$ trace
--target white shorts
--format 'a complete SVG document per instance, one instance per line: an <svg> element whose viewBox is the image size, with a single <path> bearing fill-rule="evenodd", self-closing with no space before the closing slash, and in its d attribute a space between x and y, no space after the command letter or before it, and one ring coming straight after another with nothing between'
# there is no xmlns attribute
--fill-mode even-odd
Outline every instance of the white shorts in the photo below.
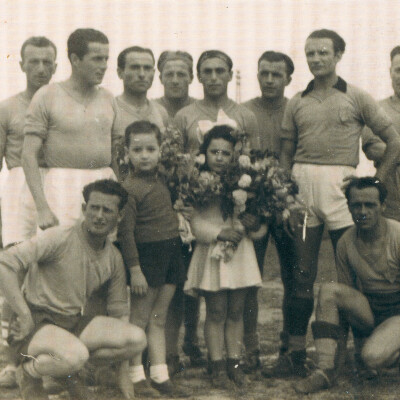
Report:
<svg viewBox="0 0 400 400"><path fill-rule="evenodd" d="M328 230L336 230L353 225L353 221L347 205L347 201L341 187L346 176L355 175L355 168L348 166L324 165L296 163L293 167L292 176L299 186L299 198L308 209L309 215L307 222L307 227L315 227L325 223Z"/></svg>
<svg viewBox="0 0 400 400"><path fill-rule="evenodd" d="M61 168L49 168L44 180L44 191L46 199L50 208L57 217L60 225L70 225L76 222L82 215L81 209L84 201L82 193L84 186L96 180L105 179L110 179L117 180L112 168L106 167L98 169L83 169Z"/></svg>
<svg viewBox="0 0 400 400"><path fill-rule="evenodd" d="M24 172L22 167L15 167L10 170L2 188L1 205L2 229L2 241L4 247L11 244L23 241L30 238L35 235L37 226L36 219L37 214L35 204L29 189L26 183ZM47 169L41 168L39 170L43 181Z"/></svg>

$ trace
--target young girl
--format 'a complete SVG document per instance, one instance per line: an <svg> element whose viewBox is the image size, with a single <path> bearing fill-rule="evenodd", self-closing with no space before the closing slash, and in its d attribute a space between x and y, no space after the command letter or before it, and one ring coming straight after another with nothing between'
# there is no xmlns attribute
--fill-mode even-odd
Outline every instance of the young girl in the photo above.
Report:
<svg viewBox="0 0 400 400"><path fill-rule="evenodd" d="M151 386L146 380L141 355L133 360L130 372L136 395L143 397L157 397L161 393L176 398L190 396L184 389L172 383L169 378L166 362L164 330L168 307L175 291L176 285L184 283L185 272L182 260L177 218L172 206L169 191L157 175L161 135L157 126L147 121L139 121L133 123L126 128L125 138L126 150L130 162L131 172L124 182L124 186L130 195L125 210L125 214L118 230L118 239L125 264L130 273L131 301L131 322L147 331Z"/></svg>
<svg viewBox="0 0 400 400"><path fill-rule="evenodd" d="M243 310L246 294L249 287L261 285L261 278L252 241L244 234L243 229L234 229L235 224L231 217L223 218L220 205L220 199L216 198L214 203L204 208L195 210L191 219L192 230L197 242L188 272L188 279L185 285L185 291L190 294L196 293L204 295L206 304L205 339L211 361L211 379L213 386L221 388L228 388L232 385L229 379L239 386L243 386L246 382L245 377L239 367L239 358L242 350L243 328ZM235 141L229 126L216 126L207 133L199 152L205 155L205 168L217 174L222 174L233 160ZM226 263L213 257L213 251L218 241L230 241L238 246L231 260ZM227 363L224 359L224 346L227 354ZM248 222L245 218L244 225Z"/></svg>

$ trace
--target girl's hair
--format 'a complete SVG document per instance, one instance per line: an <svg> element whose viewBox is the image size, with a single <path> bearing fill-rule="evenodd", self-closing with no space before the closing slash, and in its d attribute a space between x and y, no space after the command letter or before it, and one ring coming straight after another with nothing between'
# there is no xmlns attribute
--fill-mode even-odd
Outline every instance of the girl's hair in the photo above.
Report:
<svg viewBox="0 0 400 400"><path fill-rule="evenodd" d="M234 148L237 141L233 134L234 129L227 125L218 125L209 130L204 137L204 140L202 144L199 149L199 153L206 155L208 147L213 139L223 139L231 143Z"/></svg>
<svg viewBox="0 0 400 400"><path fill-rule="evenodd" d="M148 121L141 120L134 122L127 127L125 131L125 145L129 148L131 141L131 135L140 134L144 134L148 133L151 134L155 134L157 141L160 146L162 139L161 131L158 126Z"/></svg>

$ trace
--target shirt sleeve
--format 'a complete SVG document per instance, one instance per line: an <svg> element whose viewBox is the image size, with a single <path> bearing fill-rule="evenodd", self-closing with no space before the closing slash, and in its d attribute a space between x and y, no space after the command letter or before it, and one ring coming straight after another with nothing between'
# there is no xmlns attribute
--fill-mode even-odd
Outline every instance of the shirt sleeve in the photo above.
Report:
<svg viewBox="0 0 400 400"><path fill-rule="evenodd" d="M297 101L296 96L289 101L285 109L281 127L280 135L281 139L295 141L297 141L298 133L294 115L294 111Z"/></svg>
<svg viewBox="0 0 400 400"><path fill-rule="evenodd" d="M376 135L371 131L371 129L366 126L362 129L361 140L362 138L362 148L364 152L370 145L378 143L383 143L383 141Z"/></svg>
<svg viewBox="0 0 400 400"><path fill-rule="evenodd" d="M336 257L336 266L338 278L338 282L352 287L356 288L356 278L354 273L351 269L349 260L347 256L347 248L346 243L343 237L339 241L337 246Z"/></svg>
<svg viewBox="0 0 400 400"><path fill-rule="evenodd" d="M45 140L48 134L49 120L49 114L47 104L48 91L48 87L46 86L37 91L35 95L34 95L28 108L27 113L25 120L24 135L34 135L39 137Z"/></svg>

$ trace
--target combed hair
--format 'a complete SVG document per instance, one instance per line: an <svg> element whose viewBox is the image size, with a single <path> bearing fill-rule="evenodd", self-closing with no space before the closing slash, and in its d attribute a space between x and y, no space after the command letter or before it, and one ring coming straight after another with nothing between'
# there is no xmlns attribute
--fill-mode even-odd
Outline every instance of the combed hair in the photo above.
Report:
<svg viewBox="0 0 400 400"><path fill-rule="evenodd" d="M231 58L225 53L219 50L207 50L202 53L199 58L197 64L196 69L198 74L200 74L200 72L201 64L206 60L210 58L218 58L222 59L227 63L229 71L231 71L233 66L233 62Z"/></svg>
<svg viewBox="0 0 400 400"><path fill-rule="evenodd" d="M25 48L29 45L36 47L51 47L53 48L55 53L55 58L57 55L57 49L55 45L52 41L47 38L43 36L34 36L29 38L22 44L22 46L20 52L21 58L23 61L24 57L24 52Z"/></svg>
<svg viewBox="0 0 400 400"><path fill-rule="evenodd" d="M308 37L309 38L319 39L326 38L331 39L333 43L333 46L335 54L338 52L344 53L345 51L346 44L344 40L339 34L332 30L324 29L320 29L322 30L317 30L312 32Z"/></svg>
<svg viewBox="0 0 400 400"><path fill-rule="evenodd" d="M235 137L232 133L235 130L231 126L227 125L218 125L209 130L204 136L204 140L199 149L199 154L206 154L208 148L210 144L213 139L223 139L229 142L235 147L237 141Z"/></svg>
<svg viewBox="0 0 400 400"><path fill-rule="evenodd" d="M88 51L89 43L93 43L109 44L107 36L103 33L97 30L90 28L80 28L71 33L67 41L68 55L69 60L72 54L76 54L81 60Z"/></svg>
<svg viewBox="0 0 400 400"><path fill-rule="evenodd" d="M292 60L289 56L285 54L280 52L270 51L265 51L260 57L258 61L258 68L260 65L261 61L275 62L279 62L283 61L284 62L286 66L287 76L290 77L293 73L295 68Z"/></svg>
<svg viewBox="0 0 400 400"><path fill-rule="evenodd" d="M378 190L380 203L383 204L386 198L387 194L387 190L385 186L379 179L375 177L371 177L367 176L368 177L353 178L347 186L345 190L345 195L348 202L350 201L351 188L362 189L373 187Z"/></svg>
<svg viewBox="0 0 400 400"><path fill-rule="evenodd" d="M98 180L91 183L87 185L83 188L83 196L86 203L88 203L90 196L91 192L99 192L105 194L118 196L121 199L118 206L119 210L122 210L127 202L128 198L128 194L126 190L122 186L121 184L113 180L109 179L104 179L102 180Z"/></svg>
<svg viewBox="0 0 400 400"><path fill-rule="evenodd" d="M125 132L125 145L129 148L131 141L131 136L137 134L141 134L146 133L155 134L157 141L159 145L161 144L162 136L161 132L157 125L148 121L142 120L131 123L126 129Z"/></svg>
<svg viewBox="0 0 400 400"><path fill-rule="evenodd" d="M125 67L126 61L126 57L129 53L134 52L142 53L146 53L150 54L153 60L153 64L155 64L155 58L153 53L151 49L138 46L132 46L123 50L118 56L117 61L117 67L123 70Z"/></svg>
<svg viewBox="0 0 400 400"><path fill-rule="evenodd" d="M395 56L400 54L400 46L395 46L397 47L394 47L390 53L390 58L392 62Z"/></svg>

